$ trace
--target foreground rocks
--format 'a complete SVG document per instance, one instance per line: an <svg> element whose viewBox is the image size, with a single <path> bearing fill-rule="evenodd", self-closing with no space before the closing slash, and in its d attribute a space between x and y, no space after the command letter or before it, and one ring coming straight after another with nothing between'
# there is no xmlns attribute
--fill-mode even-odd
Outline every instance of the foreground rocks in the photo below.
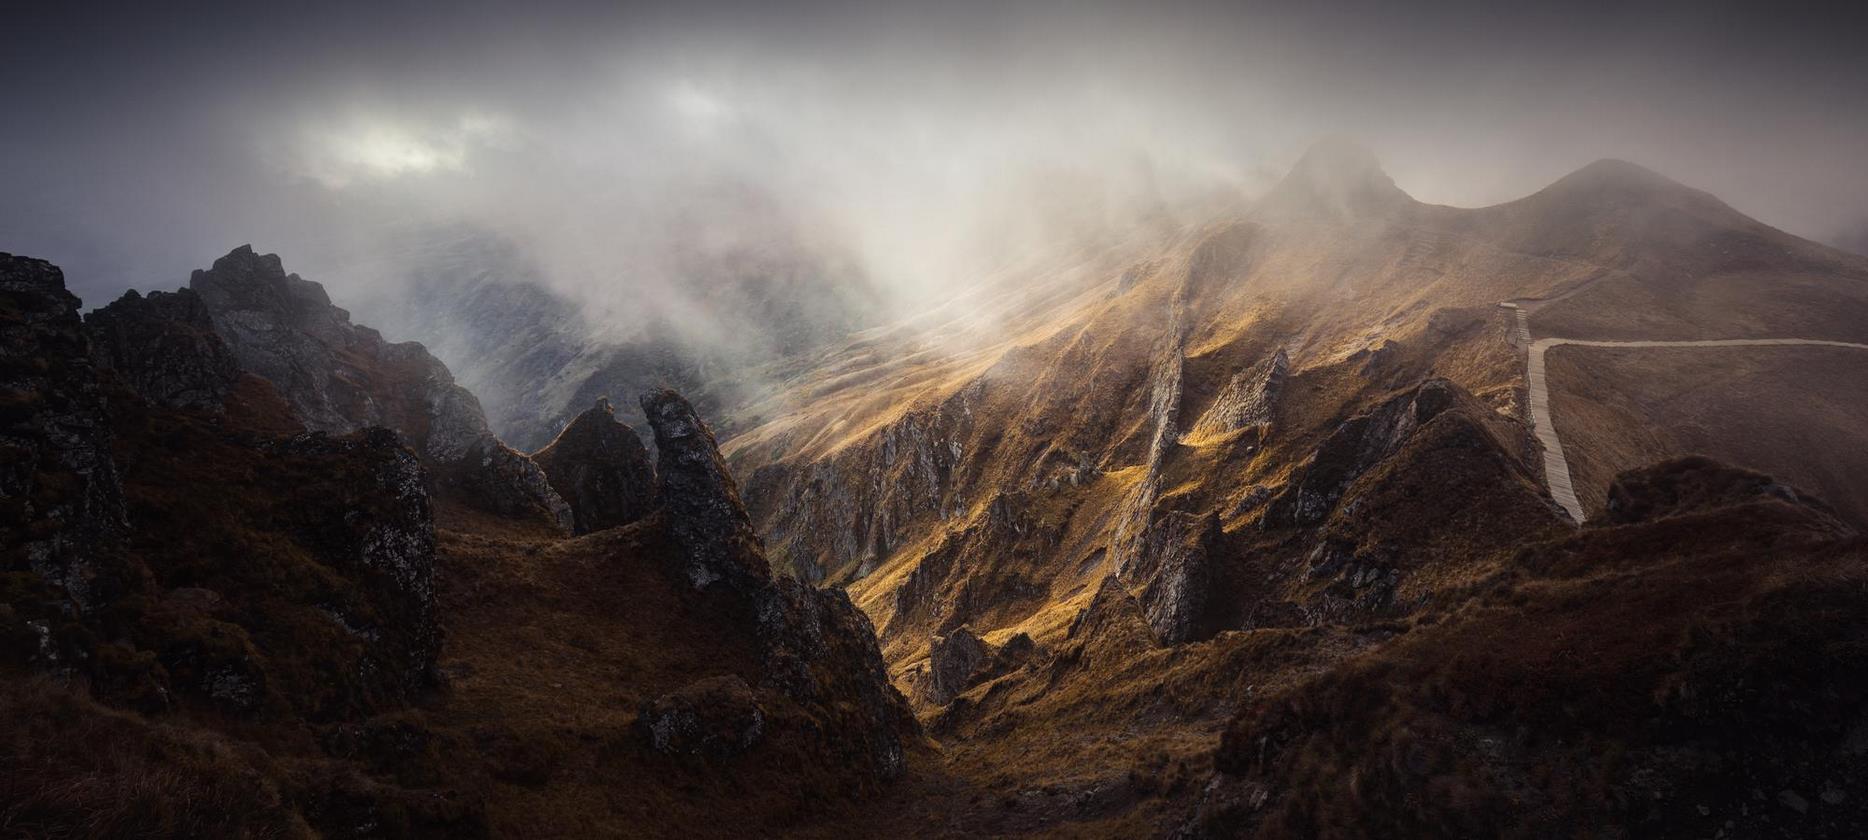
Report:
<svg viewBox="0 0 1868 840"><path fill-rule="evenodd" d="M1826 507L1755 473L1690 458L1623 475L1613 490L1619 522L1525 548L1462 609L1372 652L1253 701L1233 719L1215 756L1218 768L1184 834L1199 837L1344 837L1385 836L1570 836L1614 825L1619 836L1852 836L1868 823L1868 751L1860 747L1860 728L1868 702L1868 646L1859 617L1868 612L1868 557Z"/></svg>
<svg viewBox="0 0 1868 840"><path fill-rule="evenodd" d="M760 647L761 687L776 691L801 708L822 736L814 748L871 780L887 780L902 772L905 740L919 730L904 698L890 682L873 626L841 590L816 588L790 577L774 578L731 475L719 453L712 433L681 395L666 389L643 395L641 403L655 435L658 450L657 489L663 522L676 553L672 568L688 586L715 599L726 609L725 621L735 614L749 618Z"/></svg>
<svg viewBox="0 0 1868 840"><path fill-rule="evenodd" d="M7 501L0 509L0 547L5 569L32 573L82 607L96 604L129 586L102 558L126 524L119 474L111 458L113 439L87 339L77 312L79 300L65 290L62 271L44 261L0 253L0 368L0 495ZM43 640L48 629L39 623L34 632ZM54 655L48 644L42 656Z"/></svg>
<svg viewBox="0 0 1868 840"><path fill-rule="evenodd" d="M112 835L149 832L228 834L349 831L360 812L387 826L473 833L476 816L387 777L368 780L342 758L306 746L305 736L405 710L435 690L442 637L434 587L435 541L426 470L394 432L376 427L341 437L314 433L285 437L235 424L247 399L278 399L232 387L231 358L191 294L131 296L94 314L87 331L57 269L38 261L0 256L0 290L7 319L0 359L7 385L0 519L0 703L13 727L0 775L33 784L0 783L0 807L21 825ZM266 749L290 755L290 770Z"/></svg>

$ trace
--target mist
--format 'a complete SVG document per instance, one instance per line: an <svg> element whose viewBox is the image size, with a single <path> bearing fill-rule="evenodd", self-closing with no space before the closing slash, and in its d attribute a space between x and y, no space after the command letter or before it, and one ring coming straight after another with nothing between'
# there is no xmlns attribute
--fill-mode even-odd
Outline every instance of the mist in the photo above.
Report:
<svg viewBox="0 0 1868 840"><path fill-rule="evenodd" d="M1474 207L1519 197L1598 157L1629 158L1711 192L1764 221L1811 238L1857 247L1868 224L1868 75L1845 20L1724 4L1565 4L1530 10L1457 3L1421 8L1355 3L1323 10L1193 2L1138 8L1083 3L870 5L547 5L395 3L272 8L195 3L152 9L45 8L16 11L2 77L11 117L0 129L0 248L55 260L90 307L132 288L170 288L241 242L281 254L288 268L327 285L339 302L384 300L449 236L467 229L512 245L532 268L528 277L576 301L591 328L624 337L652 320L675 320L700 337L730 333L689 291L694 255L782 247L865 283L894 311L911 311L1031 251L1130 227L1149 214L1188 217L1265 191L1316 137L1349 137L1377 151L1400 187L1424 201Z"/></svg>

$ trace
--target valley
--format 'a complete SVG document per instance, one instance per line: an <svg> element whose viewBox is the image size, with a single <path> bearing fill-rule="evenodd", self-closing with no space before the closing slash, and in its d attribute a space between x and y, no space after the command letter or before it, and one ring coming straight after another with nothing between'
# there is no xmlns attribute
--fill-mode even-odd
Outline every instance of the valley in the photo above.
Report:
<svg viewBox="0 0 1868 840"><path fill-rule="evenodd" d="M586 343L546 291L479 275L440 317L407 328L433 344L389 341L270 254L238 247L174 292L131 293L84 316L56 266L5 256L8 483L4 712L24 724L0 766L0 826L29 834L320 836L744 836L1133 837L1575 836L1611 824L1630 836L1848 836L1868 823L1868 599L1857 425L1868 262L1759 225L1709 196L1630 163L1595 163L1522 200L1471 210L1417 203L1362 148L1323 143L1251 206L1026 255L909 318L815 333L782 352L697 361L681 345ZM111 733L129 759L44 737L71 725ZM455 363L503 393L493 412L454 377ZM1718 311L1658 299L1683 284L1704 284Z"/></svg>

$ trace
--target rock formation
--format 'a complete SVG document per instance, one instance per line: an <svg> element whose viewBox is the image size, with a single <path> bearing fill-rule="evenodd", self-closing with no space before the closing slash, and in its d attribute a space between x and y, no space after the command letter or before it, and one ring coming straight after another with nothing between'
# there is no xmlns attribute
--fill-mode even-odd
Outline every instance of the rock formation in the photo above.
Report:
<svg viewBox="0 0 1868 840"><path fill-rule="evenodd" d="M576 417L550 445L532 454L532 459L543 469L555 491L570 505L574 518L574 533L582 534L627 524L643 517L654 507L654 469L636 430L616 420L610 402L606 397Z"/></svg>
<svg viewBox="0 0 1868 840"><path fill-rule="evenodd" d="M665 754L698 755L719 758L729 757L746 751L757 743L764 731L764 714L753 692L741 677L729 675L704 679L643 704L637 724L652 749Z"/></svg>
<svg viewBox="0 0 1868 840"><path fill-rule="evenodd" d="M672 390L663 389L641 395L640 403L652 428L658 452L656 476L659 499L668 512L669 527L682 554L683 572L696 589L717 585L747 594L762 589L771 576L761 545L739 496L737 484L720 456L712 433L686 400Z"/></svg>
<svg viewBox="0 0 1868 840"><path fill-rule="evenodd" d="M365 780L340 758L303 742L303 734L402 710L433 690L442 636L434 587L435 538L424 469L393 432L378 427L340 438L317 433L282 438L236 425L239 414L213 411L228 397L228 355L187 293L128 298L94 314L90 340L58 270L40 261L0 256L0 297L7 322L0 354L6 387L1 516L0 705L22 733L55 720L118 738L77 742L20 751L11 740L3 773L88 792L58 801L0 782L5 808L35 824L56 825L72 810L104 834L148 830L124 821L134 785L112 792L72 781L69 759L83 755L124 755L100 762L161 791L131 810L172 829L211 833L286 833L290 824L334 833L358 808L447 831L471 830L472 817L386 779ZM198 800L229 815L212 830ZM266 749L287 753L298 770L287 773ZM163 716L158 728L140 715Z"/></svg>
<svg viewBox="0 0 1868 840"><path fill-rule="evenodd" d="M1325 518L1352 481L1395 450L1411 432L1453 402L1455 386L1443 380L1430 380L1409 391L1391 398L1372 411L1341 423L1317 451L1299 467L1290 485L1269 501L1262 522L1268 527L1314 525Z"/></svg>
<svg viewBox="0 0 1868 840"><path fill-rule="evenodd" d="M917 729L903 696L890 684L871 624L840 589L818 589L788 576L773 579L764 551L710 430L679 393L665 389L642 395L641 403L658 443L657 493L663 522L675 550L674 569L689 588L718 597L729 610L751 617L761 646L762 686L774 689L808 710L827 736L823 746L875 779L893 778L903 767L902 739Z"/></svg>
<svg viewBox="0 0 1868 840"><path fill-rule="evenodd" d="M932 638L929 644L927 693L929 701L937 705L947 703L970 685L975 673L985 665L992 651L970 628L964 626L948 634Z"/></svg>
<svg viewBox="0 0 1868 840"><path fill-rule="evenodd" d="M1273 418L1275 405L1289 372L1289 357L1281 348L1269 358L1235 375L1207 409L1190 432L1195 435L1212 435L1223 434L1253 426L1268 425Z"/></svg>
<svg viewBox="0 0 1868 840"><path fill-rule="evenodd" d="M1198 638L1206 632L1208 600L1213 586L1212 552L1221 530L1217 515L1198 516L1181 510L1158 513L1140 539L1140 551L1123 573L1124 579L1141 584L1138 600L1152 630L1161 641L1171 643L1185 642Z"/></svg>
<svg viewBox="0 0 1868 840"><path fill-rule="evenodd" d="M215 332L208 309L194 290L185 288L173 293L156 291L144 296L132 290L116 301L85 315L85 327L93 343L93 351L98 367L116 372L133 391L149 402L165 406L218 412L240 376L240 364Z"/></svg>
<svg viewBox="0 0 1868 840"><path fill-rule="evenodd" d="M489 430L478 400L455 382L449 370L417 343L387 343L376 330L351 323L349 312L334 305L321 285L285 272L277 255L260 255L244 245L192 276L189 286L207 306L215 327L243 368L266 379L278 389L311 430L340 434L373 425L394 429L434 466L440 480L465 489L468 500L500 514L537 516L567 529L572 525L572 512L529 458L500 442Z"/></svg>
<svg viewBox="0 0 1868 840"><path fill-rule="evenodd" d="M0 421L0 495L6 499L0 541L6 570L29 570L59 588L81 606L92 606L123 583L98 579L111 576L99 557L126 525L119 474L110 456L113 440L88 341L77 313L79 300L65 290L62 272L44 261L0 253L0 292L6 306L0 312L0 389L5 389Z"/></svg>

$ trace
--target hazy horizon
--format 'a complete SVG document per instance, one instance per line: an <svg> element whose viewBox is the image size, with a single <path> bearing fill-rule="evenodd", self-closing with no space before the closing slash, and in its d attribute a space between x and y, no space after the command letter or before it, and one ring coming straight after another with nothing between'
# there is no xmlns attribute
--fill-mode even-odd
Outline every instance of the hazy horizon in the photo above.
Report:
<svg viewBox="0 0 1868 840"><path fill-rule="evenodd" d="M1626 158L1712 193L1765 222L1816 240L1868 251L1868 73L1844 17L1740 4L1573 4L1507 11L1464 2L1401 10L1374 3L1301 10L1266 4L1179 3L1149 10L1099 4L940 4L938 8L817 3L780 9L749 3L680 11L647 4L553 4L539 11L483 2L459 8L396 3L271 10L223 3L126 10L32 8L13 29L3 86L16 115L0 133L0 187L14 198L0 214L0 248L56 261L90 307L130 289L170 288L239 243L281 254L289 268L353 296L394 279L409 239L465 225L518 243L550 284L611 317L679 294L683 249L772 235L855 264L881 288L910 295L949 285L1017 246L1056 235L1055 220L1118 226L1141 209L1262 192L1319 136L1348 137L1373 149L1400 187L1424 202L1476 207L1519 198L1600 157Z"/></svg>

